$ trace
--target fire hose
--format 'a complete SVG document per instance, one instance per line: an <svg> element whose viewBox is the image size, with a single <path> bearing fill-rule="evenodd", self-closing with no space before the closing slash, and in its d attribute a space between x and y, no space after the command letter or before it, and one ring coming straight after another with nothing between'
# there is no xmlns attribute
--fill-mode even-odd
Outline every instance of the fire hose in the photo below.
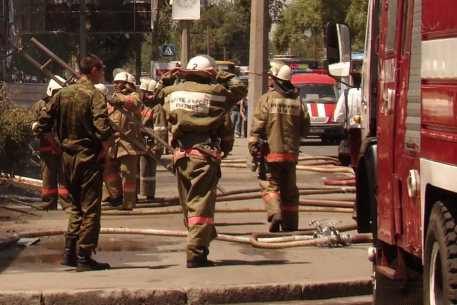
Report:
<svg viewBox="0 0 457 305"><path fill-rule="evenodd" d="M249 237L235 236L222 234L218 234L216 240L241 243L246 244L252 244L253 247L271 249L277 249L295 247L319 245L335 245L339 243L343 245L349 245L349 243L368 243L372 241L371 236L358 234L353 236L345 235L343 237L331 236L327 236L315 238L308 236L304 237L304 233L297 232L295 233L286 233L286 237L280 237L278 233L273 234L269 233L254 233ZM144 235L166 236L177 237L187 237L187 231L147 229L115 228L101 228L100 234L121 234ZM0 250L11 246L15 244L22 238L28 238L63 235L67 230L42 230L38 231L30 231L15 233L4 240L0 240ZM340 232L353 230L355 226L351 226L341 227ZM274 238L267 241L266 240L258 241L260 237L267 238ZM311 232L314 229L306 229L307 232ZM334 227L332 232L338 232ZM297 241L296 239L307 239ZM316 235L316 231L312 234Z"/></svg>

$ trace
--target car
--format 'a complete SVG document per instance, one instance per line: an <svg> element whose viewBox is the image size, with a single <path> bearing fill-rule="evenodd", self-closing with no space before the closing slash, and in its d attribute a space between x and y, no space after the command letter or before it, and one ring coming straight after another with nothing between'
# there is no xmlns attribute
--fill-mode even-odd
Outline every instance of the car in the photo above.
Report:
<svg viewBox="0 0 457 305"><path fill-rule="evenodd" d="M300 73L298 74L293 74L291 80L292 84L300 90L299 94L303 101L307 106L311 120L311 127L309 135L311 137L319 137L323 143L339 143L344 137L344 126L341 124L333 121L333 116L339 96L336 80L329 76L324 74L314 73Z"/></svg>

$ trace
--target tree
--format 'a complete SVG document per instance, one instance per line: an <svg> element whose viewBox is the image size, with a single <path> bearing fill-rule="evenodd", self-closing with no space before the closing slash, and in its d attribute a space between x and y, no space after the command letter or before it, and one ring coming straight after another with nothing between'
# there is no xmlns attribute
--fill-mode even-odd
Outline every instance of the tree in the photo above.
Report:
<svg viewBox="0 0 457 305"><path fill-rule="evenodd" d="M368 0L353 0L350 6L345 20L351 29L352 49L356 51L356 50L360 50L364 48L366 24L367 18Z"/></svg>
<svg viewBox="0 0 457 305"><path fill-rule="evenodd" d="M353 35L357 35L359 41L364 34L364 25L359 21L363 19L359 14L355 14L355 12L366 11L366 6L362 4L367 0L328 0L324 1L318 0L296 0L291 4L286 6L279 18L273 41L277 50L282 51L286 50L294 44L302 44L309 45L304 36L304 31L309 30L317 37L318 44L323 56L323 40L325 28L328 22L343 22L348 20L352 22L353 16L357 15L357 29L354 29ZM351 8L351 16L348 15Z"/></svg>

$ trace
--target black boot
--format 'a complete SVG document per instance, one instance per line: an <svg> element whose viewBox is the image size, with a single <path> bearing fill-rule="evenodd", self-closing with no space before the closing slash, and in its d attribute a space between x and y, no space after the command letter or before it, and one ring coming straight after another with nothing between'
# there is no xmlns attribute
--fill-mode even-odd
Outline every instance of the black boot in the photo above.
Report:
<svg viewBox="0 0 457 305"><path fill-rule="evenodd" d="M76 252L77 238L72 238L66 237L65 247L62 259L60 263L62 265L70 266L75 267L76 265L77 257Z"/></svg>
<svg viewBox="0 0 457 305"><path fill-rule="evenodd" d="M105 270L110 269L110 265L106 263L99 263L91 258L91 250L84 250L86 249L79 248L77 261L76 268L76 272L90 271L99 270Z"/></svg>
<svg viewBox="0 0 457 305"><path fill-rule="evenodd" d="M207 247L199 246L188 246L187 249L187 262L186 267L189 268L193 268L210 267L214 266L214 262L210 260L206 259L209 253L209 249Z"/></svg>
<svg viewBox="0 0 457 305"><path fill-rule="evenodd" d="M279 232L280 230L280 226L282 226L282 218L281 214L277 213L278 214L274 214L271 219L271 224L269 228L269 232L271 233L275 232Z"/></svg>

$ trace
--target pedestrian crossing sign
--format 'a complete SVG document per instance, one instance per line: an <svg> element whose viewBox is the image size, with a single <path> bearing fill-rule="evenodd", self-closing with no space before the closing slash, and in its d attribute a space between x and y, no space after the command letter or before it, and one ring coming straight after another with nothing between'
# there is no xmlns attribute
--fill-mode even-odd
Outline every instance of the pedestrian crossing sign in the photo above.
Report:
<svg viewBox="0 0 457 305"><path fill-rule="evenodd" d="M162 56L165 57L174 57L175 55L175 45L163 45L162 48Z"/></svg>

